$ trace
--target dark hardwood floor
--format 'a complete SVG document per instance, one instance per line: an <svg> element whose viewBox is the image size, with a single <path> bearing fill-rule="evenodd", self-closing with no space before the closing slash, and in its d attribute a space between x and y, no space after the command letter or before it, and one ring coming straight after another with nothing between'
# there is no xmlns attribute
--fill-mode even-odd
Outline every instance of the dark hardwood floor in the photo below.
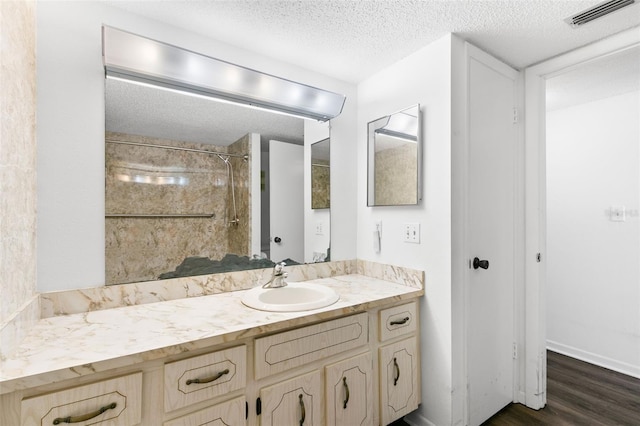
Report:
<svg viewBox="0 0 640 426"><path fill-rule="evenodd" d="M616 425L640 426L640 380L549 351L547 366L547 406L540 410L531 410L520 404L511 404L485 422L482 426L552 425L554 426L577 425L611 426Z"/></svg>

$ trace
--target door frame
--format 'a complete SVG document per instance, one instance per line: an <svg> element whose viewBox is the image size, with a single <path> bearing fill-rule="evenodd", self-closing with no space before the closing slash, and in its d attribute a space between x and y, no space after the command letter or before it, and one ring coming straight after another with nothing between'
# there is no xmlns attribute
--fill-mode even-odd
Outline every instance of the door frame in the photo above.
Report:
<svg viewBox="0 0 640 426"><path fill-rule="evenodd" d="M453 340L453 385L461 391L453 394L453 413L452 424L469 424L470 414L468 359L470 355L468 351L468 324L470 303L468 289L470 284L469 255L469 132L469 76L471 60L475 60L504 75L514 79L514 114L518 114L515 144L513 157L514 165L514 282L513 301L514 315L513 340L520 349L524 347L523 325L524 321L524 185L524 129L521 111L524 105L524 74L466 41L462 49L453 48L453 69L461 69L464 74L453 74L452 102L461 106L457 113L452 115L452 127L457 130L452 133L452 205L456 206L452 211L452 267L453 335L461 337ZM524 369L523 357L516 357L513 366L513 401L524 403L524 394L521 387L521 379ZM460 377L457 373L456 365L460 366ZM460 312L460 317L456 318L456 311Z"/></svg>
<svg viewBox="0 0 640 426"><path fill-rule="evenodd" d="M640 31L636 28L632 28L602 40L525 69L525 207L525 289L524 296L525 308L525 378L525 403L529 408L540 409L546 405L546 265L545 261L546 245L546 125L545 99L546 79L559 75L585 63L611 55L632 47L640 45ZM536 258L541 254L541 262Z"/></svg>

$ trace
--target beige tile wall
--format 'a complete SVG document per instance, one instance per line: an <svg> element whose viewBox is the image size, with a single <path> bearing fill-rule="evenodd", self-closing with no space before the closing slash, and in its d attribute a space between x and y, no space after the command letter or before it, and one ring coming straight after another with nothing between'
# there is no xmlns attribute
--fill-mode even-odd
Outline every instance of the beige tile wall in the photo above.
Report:
<svg viewBox="0 0 640 426"><path fill-rule="evenodd" d="M248 255L249 227L248 210L248 163L239 158L233 167L239 218L242 226L229 227L227 214L231 210L227 169L224 162L215 156L183 151L106 143L105 234L106 284L127 283L154 280L162 273L173 271L187 256L202 256L218 260L228 253ZM226 152L228 147L190 143L108 132L105 137L107 141L123 141ZM108 217L115 214L143 215L148 214L213 214L214 218L122 218ZM228 148L232 150L248 152L248 143L244 138Z"/></svg>
<svg viewBox="0 0 640 426"><path fill-rule="evenodd" d="M313 164L311 168L312 200L312 208L315 209L330 208L330 168L322 166L329 166L329 161L323 160L313 160Z"/></svg>
<svg viewBox="0 0 640 426"><path fill-rule="evenodd" d="M400 146L376 152L375 157L375 200L377 205L382 205L415 204L417 201L417 144L413 143L407 143Z"/></svg>
<svg viewBox="0 0 640 426"><path fill-rule="evenodd" d="M231 157L230 160L233 172L235 193L235 202L238 221L236 225L227 225L228 253L245 256L250 255L251 245L250 247L251 224L250 218L251 206L251 196L250 171L249 162L237 157ZM228 147L228 153L233 154L250 154L250 136L247 135ZM228 220L233 220L233 204L232 200L231 187L229 186L227 202L226 206L228 213Z"/></svg>
<svg viewBox="0 0 640 426"><path fill-rule="evenodd" d="M36 291L36 150L35 127L36 123L35 102L36 91L35 50L35 1L0 1L0 215L0 339L1 355L6 354L26 329L31 321L37 320L34 309L29 309L38 300L34 298Z"/></svg>

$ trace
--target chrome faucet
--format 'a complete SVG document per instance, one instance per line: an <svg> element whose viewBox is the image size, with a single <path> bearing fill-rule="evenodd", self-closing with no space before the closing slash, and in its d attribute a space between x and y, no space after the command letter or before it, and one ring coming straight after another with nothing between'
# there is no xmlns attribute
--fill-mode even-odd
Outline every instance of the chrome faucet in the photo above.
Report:
<svg viewBox="0 0 640 426"><path fill-rule="evenodd" d="M261 287L266 288L279 288L284 287L288 284L283 280L288 277L288 273L284 271L284 266L286 266L285 262L280 262L275 265L273 270L271 279Z"/></svg>

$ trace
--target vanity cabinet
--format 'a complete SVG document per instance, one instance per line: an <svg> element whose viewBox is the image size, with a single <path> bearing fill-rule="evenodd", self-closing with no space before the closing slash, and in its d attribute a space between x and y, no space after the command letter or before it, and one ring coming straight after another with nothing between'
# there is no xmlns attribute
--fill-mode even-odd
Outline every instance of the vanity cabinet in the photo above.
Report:
<svg viewBox="0 0 640 426"><path fill-rule="evenodd" d="M164 422L162 426L201 426L205 425L210 426L242 426L246 425L246 401L244 397L239 397L232 400L214 405L214 406L198 411L192 414L186 415L170 421Z"/></svg>
<svg viewBox="0 0 640 426"><path fill-rule="evenodd" d="M371 352L367 353L332 364L325 367L325 390L326 422L327 426L373 425L373 410L371 409L374 405L373 396L373 362Z"/></svg>
<svg viewBox="0 0 640 426"><path fill-rule="evenodd" d="M246 387L246 345L240 346L165 364L164 371L164 408L167 412L199 402L211 399Z"/></svg>
<svg viewBox="0 0 640 426"><path fill-rule="evenodd" d="M255 377L258 379L296 367L368 344L368 316L366 312L333 320L301 328L256 339L255 344Z"/></svg>
<svg viewBox="0 0 640 426"><path fill-rule="evenodd" d="M142 393L142 373L136 373L125 376L59 391L30 398L24 399L21 405L21 426L55 425L73 423L80 425L125 426L138 425L141 421Z"/></svg>
<svg viewBox="0 0 640 426"><path fill-rule="evenodd" d="M315 370L310 373L261 389L260 394L261 405L260 426L283 426L290 425L321 426L321 376L319 371Z"/></svg>
<svg viewBox="0 0 640 426"><path fill-rule="evenodd" d="M413 302L380 310L379 318L379 338L381 342L387 341L393 338L414 333L417 331L417 306L416 302Z"/></svg>
<svg viewBox="0 0 640 426"><path fill-rule="evenodd" d="M292 319L284 331L238 338L220 344L137 363L68 380L1 395L0 426L53 425L54 421L70 417L85 426L199 426L203 425L252 426L387 425L417 408L420 401L420 357L418 349L419 315L417 303L404 301L370 308L338 317L323 317L323 313Z"/></svg>
<svg viewBox="0 0 640 426"><path fill-rule="evenodd" d="M395 343L384 346L379 349L379 364L381 415L381 423L385 425L405 415L418 408L419 400L419 357L417 351L416 338L412 337Z"/></svg>

